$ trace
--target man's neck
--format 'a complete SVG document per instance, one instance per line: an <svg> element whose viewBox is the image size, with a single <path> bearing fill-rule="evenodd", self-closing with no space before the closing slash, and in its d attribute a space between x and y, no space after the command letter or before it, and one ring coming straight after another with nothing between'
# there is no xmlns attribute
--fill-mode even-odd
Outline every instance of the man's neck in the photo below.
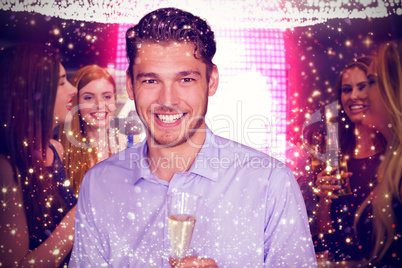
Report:
<svg viewBox="0 0 402 268"><path fill-rule="evenodd" d="M148 154L148 158L151 171L159 178L163 180L170 181L173 177L175 173L188 171L193 163L198 154L202 147L205 141L206 134L204 129L201 131L199 131L192 136L189 141L187 141L177 146L172 147L152 146L153 142L148 137L148 143L149 149Z"/></svg>

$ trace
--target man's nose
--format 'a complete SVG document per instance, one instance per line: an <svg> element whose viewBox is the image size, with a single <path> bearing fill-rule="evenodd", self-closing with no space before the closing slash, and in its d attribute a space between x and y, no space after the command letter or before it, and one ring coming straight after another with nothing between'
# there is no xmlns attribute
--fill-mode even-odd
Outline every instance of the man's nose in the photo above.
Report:
<svg viewBox="0 0 402 268"><path fill-rule="evenodd" d="M161 87L158 98L158 102L159 104L168 105L174 105L178 104L179 101L178 92L177 88L171 83L167 84L163 84Z"/></svg>

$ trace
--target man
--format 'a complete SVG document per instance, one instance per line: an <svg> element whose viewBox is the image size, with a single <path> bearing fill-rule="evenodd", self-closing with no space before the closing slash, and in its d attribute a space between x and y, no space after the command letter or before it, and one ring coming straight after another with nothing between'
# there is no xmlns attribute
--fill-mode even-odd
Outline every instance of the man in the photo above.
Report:
<svg viewBox="0 0 402 268"><path fill-rule="evenodd" d="M216 93L219 77L217 67L211 62L216 50L213 32L205 21L189 13L173 8L165 8L154 11L142 18L139 24L128 30L126 36L129 67L127 74L127 89L130 99L134 100L138 114L147 129L147 140L108 159L92 168L85 177L80 192L76 217L75 242L71 266L156 267L194 267L316 267L316 261L303 200L298 186L291 172L284 164L258 151L214 135L205 124L208 98ZM201 196L191 246L193 256L178 260L169 259L169 246L166 201L166 195L174 191L183 191Z"/></svg>

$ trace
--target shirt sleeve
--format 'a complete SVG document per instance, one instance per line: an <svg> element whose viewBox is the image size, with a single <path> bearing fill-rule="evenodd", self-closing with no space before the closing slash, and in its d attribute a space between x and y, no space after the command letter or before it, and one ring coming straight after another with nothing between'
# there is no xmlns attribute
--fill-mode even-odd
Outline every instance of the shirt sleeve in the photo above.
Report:
<svg viewBox="0 0 402 268"><path fill-rule="evenodd" d="M94 203L91 199L91 189L90 185L92 173L89 171L85 176L80 189L76 212L74 244L71 258L70 260L69 267L107 267L108 265L106 256L107 256L105 240L100 234L101 232L98 230L94 216L96 213L96 208L93 207L92 203ZM93 174L92 177L96 177Z"/></svg>
<svg viewBox="0 0 402 268"><path fill-rule="evenodd" d="M268 182L267 204L266 225L264 234L265 262L265 267L317 267L316 258L309 227L305 204L296 180L290 170L286 168L282 168L272 170Z"/></svg>

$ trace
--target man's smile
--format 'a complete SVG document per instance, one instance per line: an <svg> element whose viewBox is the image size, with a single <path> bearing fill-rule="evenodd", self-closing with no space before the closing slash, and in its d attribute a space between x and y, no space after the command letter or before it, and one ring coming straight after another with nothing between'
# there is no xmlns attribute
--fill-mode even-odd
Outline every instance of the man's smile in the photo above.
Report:
<svg viewBox="0 0 402 268"><path fill-rule="evenodd" d="M169 123L167 124L173 123L180 119L184 117L185 113L180 113L178 114L155 114L157 118L161 120L164 123Z"/></svg>

